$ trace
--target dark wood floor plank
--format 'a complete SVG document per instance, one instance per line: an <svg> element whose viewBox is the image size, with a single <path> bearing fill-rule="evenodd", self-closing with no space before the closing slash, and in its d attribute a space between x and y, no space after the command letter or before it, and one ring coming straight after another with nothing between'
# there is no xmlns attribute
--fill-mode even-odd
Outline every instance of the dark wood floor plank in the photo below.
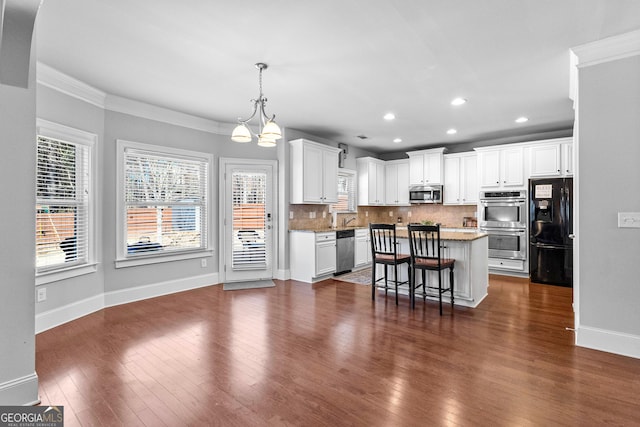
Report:
<svg viewBox="0 0 640 427"><path fill-rule="evenodd" d="M37 335L36 358L42 404L64 405L67 425L141 425L148 426L203 425L246 426L350 425L357 426L414 425L634 425L640 417L640 360L574 347L571 289L530 283L525 280L492 275L487 299L476 309L446 306L444 316L439 316L437 304L417 302L415 310L409 310L409 299L401 296L398 307L392 295L380 294L373 303L369 287L331 280L313 284L277 280L275 288L225 292L220 285L110 308Z"/></svg>

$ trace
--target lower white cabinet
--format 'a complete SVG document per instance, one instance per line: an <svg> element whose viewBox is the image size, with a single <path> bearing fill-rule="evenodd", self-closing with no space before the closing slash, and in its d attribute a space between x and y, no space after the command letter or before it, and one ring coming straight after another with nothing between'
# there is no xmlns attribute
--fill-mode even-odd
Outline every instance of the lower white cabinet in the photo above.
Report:
<svg viewBox="0 0 640 427"><path fill-rule="evenodd" d="M355 249L354 253L355 261L355 268L360 267L371 263L371 253L370 238L370 234L368 229L356 229L355 232Z"/></svg>
<svg viewBox="0 0 640 427"><path fill-rule="evenodd" d="M335 232L322 232L302 231L290 230L290 263L291 279L309 283L315 282L336 271L336 237Z"/></svg>
<svg viewBox="0 0 640 427"><path fill-rule="evenodd" d="M335 272L336 270L336 241L335 232L329 233L316 233L315 254L315 277L317 277Z"/></svg>
<svg viewBox="0 0 640 427"><path fill-rule="evenodd" d="M489 269L493 272L516 272L525 273L528 266L524 260L519 260L496 258L488 258L488 265Z"/></svg>

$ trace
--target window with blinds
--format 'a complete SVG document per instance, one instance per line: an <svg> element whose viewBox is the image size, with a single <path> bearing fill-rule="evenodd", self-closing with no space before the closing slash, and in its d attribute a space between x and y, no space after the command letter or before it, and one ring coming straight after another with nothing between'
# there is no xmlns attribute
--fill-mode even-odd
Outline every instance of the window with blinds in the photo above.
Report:
<svg viewBox="0 0 640 427"><path fill-rule="evenodd" d="M209 160L204 157L200 158L177 154L169 153L158 152L126 147L124 151L123 167L124 179L124 205L126 220L124 224L124 232L126 247L124 251L126 257L135 257L206 249L208 245L207 238L207 205Z"/></svg>
<svg viewBox="0 0 640 427"><path fill-rule="evenodd" d="M352 213L357 211L356 202L356 179L355 174L349 171L340 171L338 175L338 203L330 205L330 212L337 212Z"/></svg>
<svg viewBox="0 0 640 427"><path fill-rule="evenodd" d="M37 139L36 193L36 269L39 273L88 263L89 254L90 204L90 146L82 144L66 142L40 136Z"/></svg>
<svg viewBox="0 0 640 427"><path fill-rule="evenodd" d="M262 269L266 268L266 245L265 241L266 223L266 196L267 174L262 172L236 170L232 174L232 225L233 241L232 266L233 270Z"/></svg>

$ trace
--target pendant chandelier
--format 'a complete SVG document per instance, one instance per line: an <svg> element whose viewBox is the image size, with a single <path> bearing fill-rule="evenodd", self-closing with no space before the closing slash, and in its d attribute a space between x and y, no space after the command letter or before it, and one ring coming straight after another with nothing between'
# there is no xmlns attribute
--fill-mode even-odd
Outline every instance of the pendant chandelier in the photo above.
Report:
<svg viewBox="0 0 640 427"><path fill-rule="evenodd" d="M276 115L269 117L265 111L265 107L267 100L262 91L262 72L268 68L268 65L264 63L256 63L255 65L259 72L259 98L250 100L253 104L253 112L250 117L245 120L238 118L238 124L234 129L231 137L232 141L241 143L250 142L252 139L252 135L256 136L259 146L268 147L276 147L276 140L282 138L282 134L280 128L274 120ZM247 123L254 118L258 113L258 126L259 132L256 134L252 132Z"/></svg>

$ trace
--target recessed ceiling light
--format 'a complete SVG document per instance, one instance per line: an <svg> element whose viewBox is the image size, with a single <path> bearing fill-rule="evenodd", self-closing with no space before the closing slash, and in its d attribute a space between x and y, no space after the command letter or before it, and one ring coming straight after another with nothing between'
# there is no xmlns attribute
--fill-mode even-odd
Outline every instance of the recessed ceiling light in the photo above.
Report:
<svg viewBox="0 0 640 427"><path fill-rule="evenodd" d="M450 129L448 129L446 133L449 135L453 135L457 133L457 130L452 128Z"/></svg>
<svg viewBox="0 0 640 427"><path fill-rule="evenodd" d="M396 117L394 113L388 112L390 113L388 113L384 115L384 119L390 121L390 120L394 120Z"/></svg>
<svg viewBox="0 0 640 427"><path fill-rule="evenodd" d="M459 97L457 98L456 98L451 101L451 105L456 106L462 105L466 103L467 101L466 99Z"/></svg>
<svg viewBox="0 0 640 427"><path fill-rule="evenodd" d="M528 118L523 116L518 118L514 121L517 123L524 123L528 121Z"/></svg>
<svg viewBox="0 0 640 427"><path fill-rule="evenodd" d="M402 142L402 139L400 138L396 138L392 141L395 143L399 143Z"/></svg>

